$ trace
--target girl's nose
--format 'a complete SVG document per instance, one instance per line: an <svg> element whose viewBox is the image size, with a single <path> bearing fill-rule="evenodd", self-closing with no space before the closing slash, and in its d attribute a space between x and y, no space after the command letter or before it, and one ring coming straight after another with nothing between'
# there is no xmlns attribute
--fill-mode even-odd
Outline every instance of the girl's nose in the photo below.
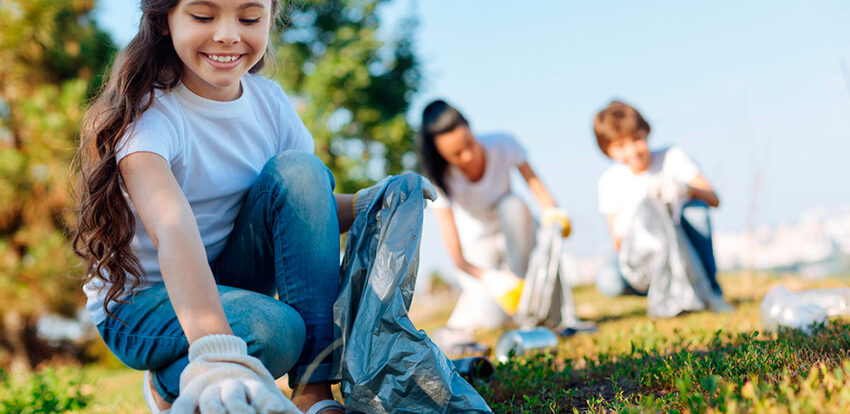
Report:
<svg viewBox="0 0 850 414"><path fill-rule="evenodd" d="M233 22L223 21L216 27L215 33L213 39L216 42L224 44L232 44L240 42L240 37L238 27L238 25Z"/></svg>

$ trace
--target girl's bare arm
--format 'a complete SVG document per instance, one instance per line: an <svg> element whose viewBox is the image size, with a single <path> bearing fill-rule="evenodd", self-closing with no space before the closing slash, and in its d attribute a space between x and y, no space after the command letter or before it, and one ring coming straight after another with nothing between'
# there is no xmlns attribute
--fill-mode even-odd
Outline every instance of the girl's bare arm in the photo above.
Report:
<svg viewBox="0 0 850 414"><path fill-rule="evenodd" d="M146 152L139 152L128 155L120 161L119 166L127 191L140 217L158 252L159 264L169 298L187 338L190 343L208 334L233 334L225 316L194 215L166 160L157 154Z"/></svg>

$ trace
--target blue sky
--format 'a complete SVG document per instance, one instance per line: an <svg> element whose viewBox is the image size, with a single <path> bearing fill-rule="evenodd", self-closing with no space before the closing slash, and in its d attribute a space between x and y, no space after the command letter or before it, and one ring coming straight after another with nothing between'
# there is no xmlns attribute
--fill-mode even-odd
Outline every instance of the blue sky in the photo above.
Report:
<svg viewBox="0 0 850 414"><path fill-rule="evenodd" d="M696 160L721 196L722 207L713 213L715 229L737 231L748 225L768 225L795 220L802 212L815 208L834 210L850 205L849 185L845 181L850 175L850 86L842 73L841 60L850 61L850 2L718 1L707 3L663 1L536 1L520 2L496 1L396 0L383 9L389 35L400 18L412 12L418 16L417 47L427 79L410 112L410 121L416 126L421 108L431 99L442 96L460 108L477 132L504 131L514 134L528 149L531 163L559 201L572 215L575 231L570 244L579 253L588 254L611 249L603 217L596 212L596 178L611 164L597 149L591 128L591 117L614 97L633 103L652 124L651 146L679 145ZM100 0L98 19L123 44L134 34L139 14L126 0ZM433 216L428 212L423 236L422 271L451 268L438 236Z"/></svg>

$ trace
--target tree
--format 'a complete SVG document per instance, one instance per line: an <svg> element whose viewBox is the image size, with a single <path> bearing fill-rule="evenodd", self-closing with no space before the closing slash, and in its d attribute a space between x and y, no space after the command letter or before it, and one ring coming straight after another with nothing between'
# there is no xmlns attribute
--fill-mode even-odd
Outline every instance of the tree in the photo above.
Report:
<svg viewBox="0 0 850 414"><path fill-rule="evenodd" d="M70 163L76 147L76 138L87 100L100 83L100 76L115 50L109 36L98 28L90 16L94 0L0 0L0 94L0 291L2 338L0 342L0 365L12 365L13 369L28 369L38 361L31 348L38 317L45 311L74 314L81 300L79 265L67 240L73 218L73 202L70 192Z"/></svg>
<svg viewBox="0 0 850 414"><path fill-rule="evenodd" d="M402 22L402 31L394 41L382 41L378 36L379 20L378 9L385 0L306 0L284 12L287 17L278 26L276 57L278 69L276 76L299 109L300 115L316 140L316 153L334 173L338 191L353 192L388 174L395 174L415 166L411 128L405 118L411 98L418 88L421 78L418 61L412 49L412 31L416 25L412 18Z"/></svg>

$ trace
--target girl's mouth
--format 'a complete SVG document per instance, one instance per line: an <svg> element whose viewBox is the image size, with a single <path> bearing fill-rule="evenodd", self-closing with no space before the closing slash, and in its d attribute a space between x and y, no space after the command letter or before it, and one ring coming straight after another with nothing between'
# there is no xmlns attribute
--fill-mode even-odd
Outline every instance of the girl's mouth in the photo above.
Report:
<svg viewBox="0 0 850 414"><path fill-rule="evenodd" d="M201 52L207 62L212 66L217 69L230 69L234 68L238 66L245 55L241 54L211 54Z"/></svg>

